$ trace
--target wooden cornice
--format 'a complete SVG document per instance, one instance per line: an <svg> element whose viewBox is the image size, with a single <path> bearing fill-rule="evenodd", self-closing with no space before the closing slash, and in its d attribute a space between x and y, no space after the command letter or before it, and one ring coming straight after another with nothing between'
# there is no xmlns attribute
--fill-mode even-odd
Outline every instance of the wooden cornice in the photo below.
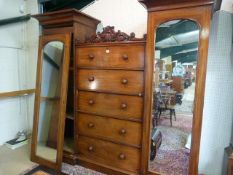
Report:
<svg viewBox="0 0 233 175"><path fill-rule="evenodd" d="M87 26L94 27L102 21L100 21L90 16L75 9L65 9L67 10L62 10L53 12L49 12L42 14L32 15L32 17L37 19L38 20L40 25L44 28L63 27L72 27L75 22L77 23L81 23Z"/></svg>
<svg viewBox="0 0 233 175"><path fill-rule="evenodd" d="M137 0L149 11L159 11L163 10L176 9L190 7L201 6L205 5L209 5L214 4L214 0Z"/></svg>

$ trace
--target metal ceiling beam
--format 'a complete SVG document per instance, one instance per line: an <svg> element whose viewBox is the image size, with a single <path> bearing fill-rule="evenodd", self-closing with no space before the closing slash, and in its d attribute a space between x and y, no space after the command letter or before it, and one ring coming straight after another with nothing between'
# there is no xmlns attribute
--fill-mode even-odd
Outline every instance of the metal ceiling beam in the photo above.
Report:
<svg viewBox="0 0 233 175"><path fill-rule="evenodd" d="M177 60L178 62L185 63L193 62L197 61L197 57L198 51L190 51L192 52L183 53L172 55L172 61L173 61Z"/></svg>
<svg viewBox="0 0 233 175"><path fill-rule="evenodd" d="M43 3L42 3L44 11L45 12L54 11L63 9L68 8L75 8L79 10L91 3L92 3L96 0L50 0L50 1Z"/></svg>
<svg viewBox="0 0 233 175"><path fill-rule="evenodd" d="M181 46L177 46L161 49L160 50L160 58L164 58L169 56L174 55L179 52L190 49L194 49L198 47L198 42L193 42L195 43L186 44Z"/></svg>
<svg viewBox="0 0 233 175"><path fill-rule="evenodd" d="M169 37L173 35L181 34L194 31L199 29L198 25L194 22L190 20L184 20L182 21L172 25L169 27L159 27L156 32L156 42L158 42Z"/></svg>

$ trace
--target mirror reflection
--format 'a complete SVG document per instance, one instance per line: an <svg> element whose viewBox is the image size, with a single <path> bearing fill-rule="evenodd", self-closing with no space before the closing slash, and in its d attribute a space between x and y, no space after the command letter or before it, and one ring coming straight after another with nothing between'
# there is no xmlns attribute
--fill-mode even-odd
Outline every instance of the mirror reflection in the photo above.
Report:
<svg viewBox="0 0 233 175"><path fill-rule="evenodd" d="M57 41L53 41L46 44L43 49L42 73L41 86L39 117L38 129L37 142L36 155L52 162L56 162L57 150L57 143L56 145L57 137L52 131L57 130L57 126L54 126L55 121L58 120L59 114L59 108L60 102L60 87L61 87L60 83L62 70L62 66L64 46L63 42Z"/></svg>
<svg viewBox="0 0 233 175"><path fill-rule="evenodd" d="M198 50L199 32L199 27L195 22L188 20L174 20L161 24L156 30L155 53L153 79L153 92L152 96L153 100L152 105L152 113L150 153L150 157L149 170L160 174L175 175L184 175L188 174L189 161L191 148L192 132L193 111L195 96L195 86L197 63Z"/></svg>

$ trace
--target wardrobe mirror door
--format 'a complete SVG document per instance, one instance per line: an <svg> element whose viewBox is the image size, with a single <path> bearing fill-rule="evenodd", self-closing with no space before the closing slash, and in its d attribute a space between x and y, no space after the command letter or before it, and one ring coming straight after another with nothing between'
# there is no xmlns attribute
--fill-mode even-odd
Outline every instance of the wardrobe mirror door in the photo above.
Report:
<svg viewBox="0 0 233 175"><path fill-rule="evenodd" d="M67 91L68 81L69 65L70 57L70 34L59 34L57 35L51 35L41 36L40 39L39 52L37 70L37 78L35 99L34 116L32 139L32 146L31 157L32 161L37 163L54 169L59 171L61 166L63 151L64 134L65 118Z"/></svg>
<svg viewBox="0 0 233 175"><path fill-rule="evenodd" d="M62 62L64 49L64 44L59 41L51 41L44 46L43 51L42 71L41 90L40 102L39 119L38 127L37 144L36 155L50 161L56 162L57 156L57 146L50 142L49 131L53 125L51 120L59 115L60 101L61 73Z"/></svg>
<svg viewBox="0 0 233 175"><path fill-rule="evenodd" d="M153 63L154 63L153 80L152 108L150 138L150 150L149 171L155 172L159 174L164 174L168 175L173 174L180 174L184 175L188 174L189 163L192 141L192 125L194 116L193 112L195 97L195 85L198 55L199 27L196 22L189 20L178 20L180 19L166 22L157 27L155 33L155 43Z"/></svg>

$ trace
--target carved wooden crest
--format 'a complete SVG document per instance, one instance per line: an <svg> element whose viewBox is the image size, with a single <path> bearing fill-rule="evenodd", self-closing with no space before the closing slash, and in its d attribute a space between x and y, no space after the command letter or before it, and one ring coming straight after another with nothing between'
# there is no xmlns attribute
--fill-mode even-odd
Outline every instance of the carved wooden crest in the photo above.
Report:
<svg viewBox="0 0 233 175"><path fill-rule="evenodd" d="M125 34L127 33L122 32L119 30L116 32L115 33L114 26L108 26L104 28L102 33L98 32L97 34L90 37L91 38L86 38L85 43L92 43L109 42L113 42L130 41L144 41L146 39L146 35L144 35L144 38L135 38L135 33L132 32L130 35Z"/></svg>

